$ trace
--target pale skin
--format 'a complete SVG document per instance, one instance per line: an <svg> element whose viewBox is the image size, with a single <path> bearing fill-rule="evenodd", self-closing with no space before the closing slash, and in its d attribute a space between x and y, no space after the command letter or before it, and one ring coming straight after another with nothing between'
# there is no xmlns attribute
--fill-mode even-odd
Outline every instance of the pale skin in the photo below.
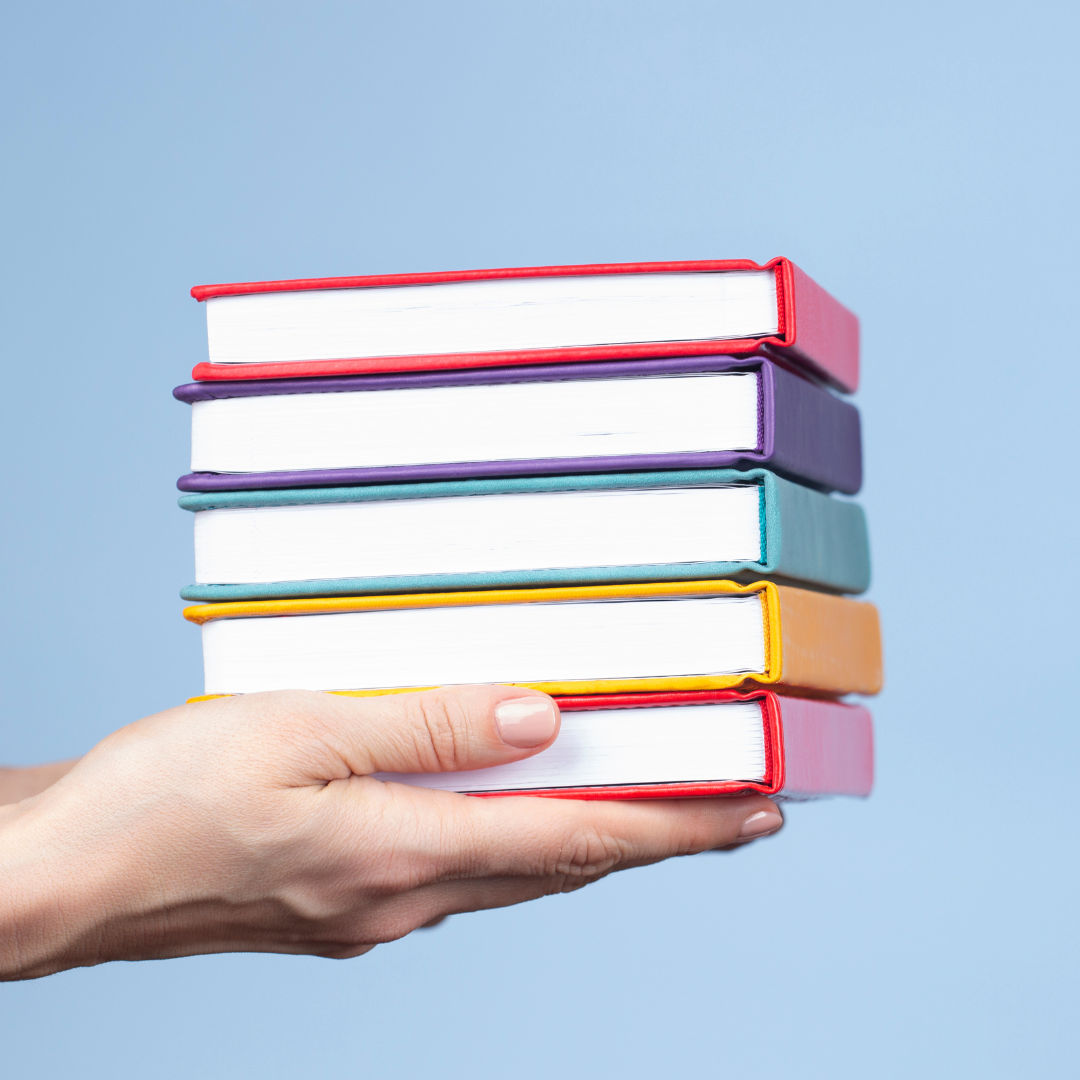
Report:
<svg viewBox="0 0 1080 1080"><path fill-rule="evenodd" d="M476 686L371 698L350 698L300 691L255 694L182 706L138 721L110 735L78 761L0 773L0 894L0 979L27 979L101 962L247 950L351 958L453 913L499 907L579 888L610 873L676 856L729 848L777 831L784 820L765 796L617 802L514 797L478 798L377 780L371 773L475 769L517 760L544 750L557 738L559 719L556 703L536 692L502 686Z"/></svg>

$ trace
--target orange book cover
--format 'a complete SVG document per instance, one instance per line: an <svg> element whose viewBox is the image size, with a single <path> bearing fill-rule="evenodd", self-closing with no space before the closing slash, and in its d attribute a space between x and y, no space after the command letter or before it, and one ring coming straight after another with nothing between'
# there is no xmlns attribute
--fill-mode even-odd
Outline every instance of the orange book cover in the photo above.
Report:
<svg viewBox="0 0 1080 1080"><path fill-rule="evenodd" d="M221 603L185 608L184 617L200 626L220 619L258 619L443 607L703 597L737 594L760 595L765 647L765 669L750 673L532 682L505 681L561 695L728 689L739 687L768 686L823 697L849 693L876 694L884 681L879 616L873 604L762 581L741 585L725 579L676 583L613 585L577 587ZM358 695L403 692L433 685L334 691ZM229 688L215 687L214 694L231 692Z"/></svg>

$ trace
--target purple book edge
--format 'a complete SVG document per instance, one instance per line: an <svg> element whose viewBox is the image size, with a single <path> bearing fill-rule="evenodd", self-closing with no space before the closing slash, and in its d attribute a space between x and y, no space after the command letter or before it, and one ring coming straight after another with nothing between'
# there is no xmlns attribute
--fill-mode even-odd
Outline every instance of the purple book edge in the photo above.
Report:
<svg viewBox="0 0 1080 1080"><path fill-rule="evenodd" d="M438 372L294 379L191 383L175 388L174 397L189 403L237 397L361 391L741 371L759 371L758 446L753 450L451 463L242 474L192 473L178 479L177 487L186 493L370 484L663 469L768 468L799 483L854 495L861 485L861 443L857 408L766 357L717 356Z"/></svg>
<svg viewBox="0 0 1080 1080"><path fill-rule="evenodd" d="M773 363L760 357L742 359L721 355L710 357L672 358L654 360L542 365L445 371L286 379L195 382L176 387L172 392L175 398L186 403L240 397L384 390L607 378L752 370Z"/></svg>
<svg viewBox="0 0 1080 1080"><path fill-rule="evenodd" d="M766 462L762 454L751 451L722 452L544 459L459 463L241 474L193 473L179 478L176 486L184 492L204 492L357 485L481 478L684 469L705 469L728 468L746 470L761 467Z"/></svg>

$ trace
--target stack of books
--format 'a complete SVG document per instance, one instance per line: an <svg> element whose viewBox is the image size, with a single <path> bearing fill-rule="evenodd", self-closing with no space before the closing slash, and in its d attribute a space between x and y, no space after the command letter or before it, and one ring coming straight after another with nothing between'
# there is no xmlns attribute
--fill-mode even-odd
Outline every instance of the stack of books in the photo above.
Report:
<svg viewBox="0 0 1080 1080"><path fill-rule="evenodd" d="M755 790L790 797L870 791L873 765L870 715L840 697L879 691L882 667L878 615L873 605L845 597L869 587L869 552L864 512L849 499L862 485L858 410L841 396L858 386L858 320L787 259L745 261L572 266L200 286L191 293L206 304L210 357L174 395L192 407L192 471L177 483L195 520L196 583L183 590L186 618L202 627L207 697L295 687L363 696L469 682L535 687L556 696L565 716L554 746L525 761L472 773L399 777L408 782L478 794L519 792L588 798L684 796Z"/></svg>

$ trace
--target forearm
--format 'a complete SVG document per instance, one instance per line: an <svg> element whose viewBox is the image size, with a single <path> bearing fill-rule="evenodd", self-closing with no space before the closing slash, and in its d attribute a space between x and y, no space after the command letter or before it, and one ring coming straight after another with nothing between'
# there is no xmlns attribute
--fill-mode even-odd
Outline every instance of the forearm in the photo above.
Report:
<svg viewBox="0 0 1080 1080"><path fill-rule="evenodd" d="M12 804L38 794L57 781L75 765L78 759L69 760L30 767L12 767L0 766L0 805Z"/></svg>

